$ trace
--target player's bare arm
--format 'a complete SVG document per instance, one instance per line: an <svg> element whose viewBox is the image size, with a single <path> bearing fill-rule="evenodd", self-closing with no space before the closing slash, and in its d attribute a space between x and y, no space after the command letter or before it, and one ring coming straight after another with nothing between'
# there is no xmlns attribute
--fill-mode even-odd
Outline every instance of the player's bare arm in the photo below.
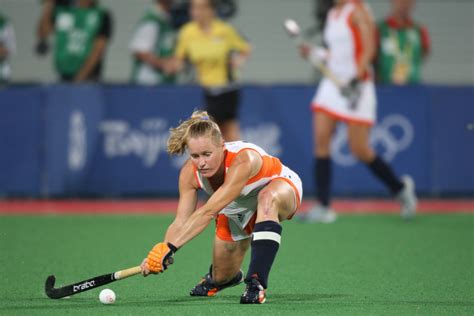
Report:
<svg viewBox="0 0 474 316"><path fill-rule="evenodd" d="M160 70L164 70L168 69L167 67L167 63L171 63L169 62L172 61L172 58L164 57L158 57L154 54L150 52L136 52L133 56L142 62L147 64L155 68Z"/></svg>
<svg viewBox="0 0 474 316"><path fill-rule="evenodd" d="M101 36L94 41L93 48L90 54L85 62L83 67L77 75L75 79L76 82L84 81L89 77L93 70L99 62L105 52L108 40L105 37Z"/></svg>
<svg viewBox="0 0 474 316"><path fill-rule="evenodd" d="M251 47L248 48L248 49L240 51L235 54L233 54L231 60L232 66L234 69L238 69L242 67L247 61L250 56L251 52Z"/></svg>
<svg viewBox="0 0 474 316"><path fill-rule="evenodd" d="M0 44L0 60L3 59L8 56L9 53L7 47L5 47L1 42Z"/></svg>
<svg viewBox="0 0 474 316"><path fill-rule="evenodd" d="M172 224L170 224L164 238L164 243L170 242L170 239L174 239L178 236L180 229L187 221L192 214L196 210L197 200L197 193L198 185L194 173L194 167L189 159L184 165L181 170L179 178L179 201L176 216ZM147 265L147 259L145 258L140 265L142 274L146 277L150 272Z"/></svg>
<svg viewBox="0 0 474 316"><path fill-rule="evenodd" d="M243 188L248 180L258 173L263 163L262 159L256 152L249 150L245 150L237 155L232 164L227 171L226 178L223 184L210 198L205 204L194 212L184 224L179 231L176 232L176 238L170 239L169 242L179 249L182 246L202 232L221 209L238 197Z"/></svg>
<svg viewBox="0 0 474 316"><path fill-rule="evenodd" d="M372 17L370 13L367 9L360 5L356 7L356 8L352 17L352 21L359 30L361 35L362 45L362 55L358 62L357 72L358 78L361 78L369 66L371 64L376 52L375 33L375 25L373 21Z"/></svg>
<svg viewBox="0 0 474 316"><path fill-rule="evenodd" d="M54 1L52 0L44 0L43 5L42 12L40 20L38 23L37 32L38 39L45 39L53 32L54 28L54 26L52 22L52 17L55 5Z"/></svg>
<svg viewBox="0 0 474 316"><path fill-rule="evenodd" d="M188 160L185 164L181 170L179 178L179 201L175 219L174 219L173 223L169 226L164 239L165 242L169 242L171 238L172 239L176 238L176 232L178 232L180 227L182 227L196 209L197 201L197 194L198 184L194 175L194 169L190 160Z"/></svg>
<svg viewBox="0 0 474 316"><path fill-rule="evenodd" d="M181 71L184 67L185 63L185 60L182 58L175 56L171 58L170 59L168 63L166 63L166 67L164 69L165 72L171 74L177 73Z"/></svg>

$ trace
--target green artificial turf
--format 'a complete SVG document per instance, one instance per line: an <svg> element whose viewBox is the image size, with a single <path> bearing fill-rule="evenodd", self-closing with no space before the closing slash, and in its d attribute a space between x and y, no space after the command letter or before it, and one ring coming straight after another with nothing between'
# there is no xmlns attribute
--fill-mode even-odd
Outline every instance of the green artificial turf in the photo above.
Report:
<svg viewBox="0 0 474 316"><path fill-rule="evenodd" d="M175 264L162 275L145 278L139 276L107 285L117 293L117 303L108 306L98 303L99 288L66 299L50 300L43 292L44 281L49 274L55 274L59 286L139 264L154 242L159 242L172 216L126 216L118 215L84 216L60 215L34 216L0 216L0 315L63 315L67 314L166 315L259 315L474 315L474 216L467 214L423 215L408 223L393 215L345 215L332 225L301 224L294 220L283 224L282 244L271 274L266 304L259 306L239 305L239 297L245 287L242 285L223 291L213 298L195 298L188 295L189 291L206 272L210 263L213 227L184 247L175 255Z"/></svg>

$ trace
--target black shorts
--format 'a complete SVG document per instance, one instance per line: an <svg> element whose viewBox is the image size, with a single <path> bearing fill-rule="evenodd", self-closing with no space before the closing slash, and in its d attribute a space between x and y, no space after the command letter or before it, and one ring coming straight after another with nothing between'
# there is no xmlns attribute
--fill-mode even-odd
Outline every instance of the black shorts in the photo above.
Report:
<svg viewBox="0 0 474 316"><path fill-rule="evenodd" d="M206 103L206 110L210 116L212 116L218 124L228 121L235 120L238 118L238 110L240 98L240 91L237 89L229 91L218 94L210 94L208 91L204 90L205 99Z"/></svg>

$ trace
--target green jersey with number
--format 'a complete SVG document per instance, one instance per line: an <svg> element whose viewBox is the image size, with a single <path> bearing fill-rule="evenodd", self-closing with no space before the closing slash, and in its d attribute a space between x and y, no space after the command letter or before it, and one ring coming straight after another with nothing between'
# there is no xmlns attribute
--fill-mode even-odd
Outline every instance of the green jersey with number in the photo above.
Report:
<svg viewBox="0 0 474 316"><path fill-rule="evenodd" d="M92 50L95 39L103 22L105 11L99 7L87 8L76 8L58 7L55 12L55 36L56 40L55 51L55 65L58 72L63 75L72 76L78 73L85 61L86 61Z"/></svg>
<svg viewBox="0 0 474 316"><path fill-rule="evenodd" d="M7 56L4 58L0 57L0 83L8 81L10 76L10 67ZM0 13L0 35L4 33L8 25L8 21L7 18ZM7 47L8 47L8 43L4 43L3 40L3 36L0 36L0 46Z"/></svg>
<svg viewBox="0 0 474 316"><path fill-rule="evenodd" d="M413 23L405 26L398 26L392 20L388 19L378 23L379 41L378 57L376 65L378 82L399 84L416 83L420 82L422 61L424 55L427 51L429 45L426 31L421 27Z"/></svg>
<svg viewBox="0 0 474 316"><path fill-rule="evenodd" d="M158 31L157 33L155 42L153 46L154 48L152 53L156 56L161 58L173 56L175 41L175 32L166 13L163 12L154 8L150 8L144 15L137 26L138 29L145 24L149 23L153 23L156 27ZM166 84L175 83L175 75L167 75L157 68L150 69L151 66L135 58L133 67L132 78L132 82L140 82L139 76L141 75L141 72L148 72L152 71L154 79L152 80L157 84Z"/></svg>

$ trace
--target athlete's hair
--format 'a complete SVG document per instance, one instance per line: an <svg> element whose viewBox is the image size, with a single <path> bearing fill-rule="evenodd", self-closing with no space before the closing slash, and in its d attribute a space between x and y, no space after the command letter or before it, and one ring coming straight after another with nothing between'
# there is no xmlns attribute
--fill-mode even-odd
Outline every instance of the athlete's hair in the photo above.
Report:
<svg viewBox="0 0 474 316"><path fill-rule="evenodd" d="M207 0L207 3L210 8L215 11L217 11L218 5L219 5L219 1L217 0ZM190 0L189 2L191 2Z"/></svg>
<svg viewBox="0 0 474 316"><path fill-rule="evenodd" d="M167 143L167 150L170 155L182 155L186 149L189 139L202 136L209 136L214 141L216 145L222 142L223 138L220 130L218 126L209 115L206 111L194 111L189 119L180 122L179 126L170 129L170 136Z"/></svg>

